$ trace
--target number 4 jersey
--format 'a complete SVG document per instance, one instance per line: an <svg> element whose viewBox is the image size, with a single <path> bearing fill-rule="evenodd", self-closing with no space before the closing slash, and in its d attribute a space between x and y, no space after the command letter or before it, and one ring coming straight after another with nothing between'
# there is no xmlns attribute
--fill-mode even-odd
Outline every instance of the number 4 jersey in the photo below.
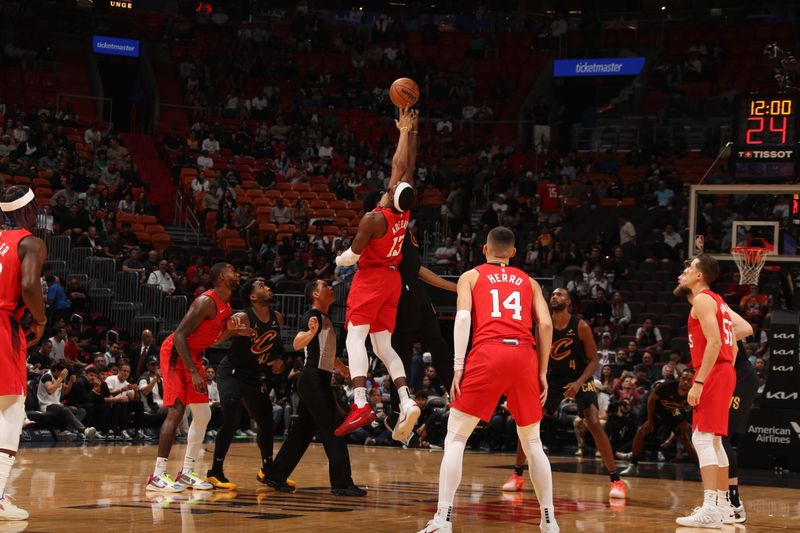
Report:
<svg viewBox="0 0 800 533"><path fill-rule="evenodd" d="M533 323L533 307L534 295L529 276L517 268L488 263L474 268L479 272L479 276L472 291L473 302L472 311L473 340L472 344L473 350L483 342L495 339L515 339L522 343L535 344L532 333Z"/></svg>
<svg viewBox="0 0 800 533"><path fill-rule="evenodd" d="M704 290L700 294L707 294L715 300L717 305L716 319L720 334L721 346L717 360L717 364L725 362L731 363L733 360L733 347L735 342L734 338L733 325L729 312L729 307L719 295L709 290ZM696 369L700 368L707 342L701 326L700 321L694 318L690 314L688 318L688 330L692 367Z"/></svg>

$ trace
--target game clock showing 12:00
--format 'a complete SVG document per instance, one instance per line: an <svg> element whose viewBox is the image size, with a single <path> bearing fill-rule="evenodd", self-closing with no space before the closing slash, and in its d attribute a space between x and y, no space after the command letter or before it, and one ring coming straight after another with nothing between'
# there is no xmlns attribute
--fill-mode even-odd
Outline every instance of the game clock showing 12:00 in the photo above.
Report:
<svg viewBox="0 0 800 533"><path fill-rule="evenodd" d="M732 172L736 178L745 179L771 180L791 178L795 176L796 149L797 140L795 135L799 100L793 96L785 95L754 95L740 98L737 108L734 133L734 151L730 160Z"/></svg>

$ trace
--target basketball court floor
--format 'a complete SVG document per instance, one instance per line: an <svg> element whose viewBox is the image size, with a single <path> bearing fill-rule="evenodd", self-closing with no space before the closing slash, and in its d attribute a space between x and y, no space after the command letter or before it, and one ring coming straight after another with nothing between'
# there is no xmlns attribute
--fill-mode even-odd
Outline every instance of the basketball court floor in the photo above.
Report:
<svg viewBox="0 0 800 533"><path fill-rule="evenodd" d="M300 487L295 494L283 494L264 489L254 478L260 461L254 442L233 444L226 465L226 475L239 485L239 491L149 496L143 488L157 451L154 445L100 445L80 447L23 448L7 492L32 515L27 523L0 523L0 532L79 532L88 531L144 532L165 531L266 531L277 532L326 531L415 532L422 528L436 509L438 473L442 452L354 446L350 448L355 481L370 491L366 498L340 498L330 495L325 454L320 445L312 445L293 477ZM606 500L608 481L596 461L554 457L553 462L555 503L561 531L594 533L675 532L688 533L701 530L677 527L673 520L700 503L701 493L696 466L642 463L640 469L645 477L629 478L629 501L623 506L610 506ZM509 476L514 454L466 453L462 484L457 496L454 532L538 532L539 507L526 476L526 492L507 495L498 488ZM742 490L748 516L746 525L727 526L721 531L759 533L800 530L800 475L792 473L777 477L770 471L745 471ZM178 467L184 446L174 447L170 470ZM200 464L209 464L212 451L207 444Z"/></svg>

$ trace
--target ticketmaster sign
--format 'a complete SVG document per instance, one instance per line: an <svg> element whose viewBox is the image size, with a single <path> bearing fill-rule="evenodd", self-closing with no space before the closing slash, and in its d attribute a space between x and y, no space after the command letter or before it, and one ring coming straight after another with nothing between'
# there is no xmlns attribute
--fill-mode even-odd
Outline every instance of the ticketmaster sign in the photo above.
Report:
<svg viewBox="0 0 800 533"><path fill-rule="evenodd" d="M625 76L638 75L641 71L645 63L645 57L636 57L632 58L608 58L592 59L554 60L554 77L604 76Z"/></svg>
<svg viewBox="0 0 800 533"><path fill-rule="evenodd" d="M139 50L140 44L138 40L134 40L95 35L93 38L93 48L95 53L133 57L139 57Z"/></svg>

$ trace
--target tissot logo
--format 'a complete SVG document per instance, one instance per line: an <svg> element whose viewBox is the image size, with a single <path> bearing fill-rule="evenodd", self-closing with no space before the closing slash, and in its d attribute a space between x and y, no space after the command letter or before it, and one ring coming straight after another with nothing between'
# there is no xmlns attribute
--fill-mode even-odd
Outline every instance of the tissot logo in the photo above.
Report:
<svg viewBox="0 0 800 533"><path fill-rule="evenodd" d="M793 150L765 151L761 151L755 150L751 151L742 151L738 152L740 158L747 159L787 159L793 157Z"/></svg>
<svg viewBox="0 0 800 533"><path fill-rule="evenodd" d="M772 351L773 355L778 355L783 356L794 355L795 351L796 350L788 349L784 349L780 350L774 350Z"/></svg>
<svg viewBox="0 0 800 533"><path fill-rule="evenodd" d="M774 336L775 339L793 339L795 338L795 334L793 333L776 333Z"/></svg>
<svg viewBox="0 0 800 533"><path fill-rule="evenodd" d="M793 372L795 367L791 366L780 365L778 366L773 367L772 371L775 372Z"/></svg>
<svg viewBox="0 0 800 533"><path fill-rule="evenodd" d="M791 393L787 393L783 391L779 391L775 392L766 392L766 399L791 400L798 400L798 393L796 392Z"/></svg>

